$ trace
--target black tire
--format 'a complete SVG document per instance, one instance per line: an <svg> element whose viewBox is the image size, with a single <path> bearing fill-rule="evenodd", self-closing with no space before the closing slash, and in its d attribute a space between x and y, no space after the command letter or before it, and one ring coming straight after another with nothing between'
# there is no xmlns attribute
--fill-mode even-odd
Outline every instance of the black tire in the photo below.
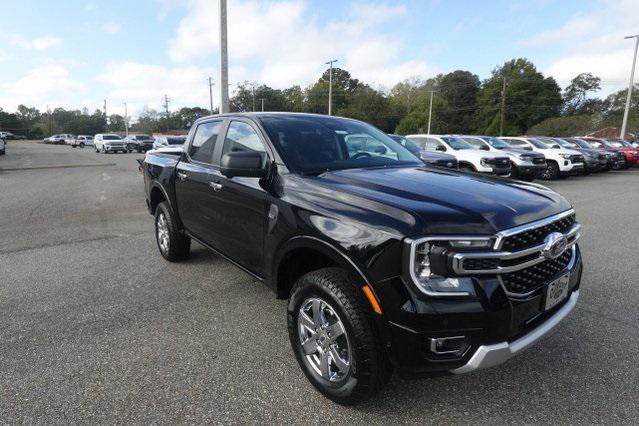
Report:
<svg viewBox="0 0 639 426"><path fill-rule="evenodd" d="M559 178L560 176L560 172L559 167L555 162L551 161L547 161L546 169L544 170L540 176L542 180L554 180Z"/></svg>
<svg viewBox="0 0 639 426"><path fill-rule="evenodd" d="M84 148L85 146L85 145L82 141L79 145L80 148Z"/></svg>
<svg viewBox="0 0 639 426"><path fill-rule="evenodd" d="M73 149L74 148L75 150L76 146L77 145L71 145Z"/></svg>
<svg viewBox="0 0 639 426"><path fill-rule="evenodd" d="M140 153L142 152L142 149L139 147L137 147L137 152Z"/></svg>
<svg viewBox="0 0 639 426"><path fill-rule="evenodd" d="M392 370L381 343L377 337L373 328L370 308L351 275L341 268L325 268L305 274L294 285L289 298L287 319L290 341L297 360L306 377L320 393L335 402L344 405L352 405L369 398L389 380ZM342 322L345 332L344 337L348 343L348 352L350 352L350 361L348 373L334 382L326 379L313 369L302 346L298 321L300 310L310 299L319 299L328 304Z"/></svg>
<svg viewBox="0 0 639 426"><path fill-rule="evenodd" d="M189 256L191 243L191 239L180 230L175 217L171 209L166 201L159 204L156 208L155 215L155 225L156 243L161 254L167 261L176 262L185 259ZM168 238L168 246L164 248L160 239L159 224L163 216L166 222L166 235Z"/></svg>
<svg viewBox="0 0 639 426"><path fill-rule="evenodd" d="M473 166L469 164L465 163L463 163L459 165L459 170L469 173L475 173L475 170Z"/></svg>
<svg viewBox="0 0 639 426"><path fill-rule="evenodd" d="M7 151L3 150L1 152L0 150L0 155L5 155L5 152Z"/></svg>

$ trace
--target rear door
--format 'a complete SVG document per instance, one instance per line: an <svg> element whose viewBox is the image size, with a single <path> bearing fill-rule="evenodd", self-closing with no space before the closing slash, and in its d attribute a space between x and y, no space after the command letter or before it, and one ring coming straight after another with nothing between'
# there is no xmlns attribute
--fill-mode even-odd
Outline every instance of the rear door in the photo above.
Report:
<svg viewBox="0 0 639 426"><path fill-rule="evenodd" d="M256 274L263 275L263 249L267 219L267 193L260 185L260 178L237 177L226 178L217 169L214 173L215 188L206 199L211 205L208 209L215 212L216 221L210 225L214 228L215 242L214 246L232 259ZM250 120L238 118L234 118L228 124L224 138L220 138L222 145L216 155L220 159L225 153L250 150L262 153L265 165L273 156L266 144L264 136Z"/></svg>
<svg viewBox="0 0 639 426"><path fill-rule="evenodd" d="M214 190L212 183L218 179L219 173L219 162L213 159L218 142L218 138L224 126L224 119L218 119L199 123L189 144L185 149L186 153L176 167L175 186L176 197L179 215L186 229L199 239L217 249L215 230L220 219L220 212L216 207L216 202Z"/></svg>

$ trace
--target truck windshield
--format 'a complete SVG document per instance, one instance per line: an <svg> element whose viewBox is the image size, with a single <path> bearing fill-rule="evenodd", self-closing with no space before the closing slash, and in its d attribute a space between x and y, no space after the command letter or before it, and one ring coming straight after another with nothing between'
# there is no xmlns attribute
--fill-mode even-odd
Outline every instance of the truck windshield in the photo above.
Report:
<svg viewBox="0 0 639 426"><path fill-rule="evenodd" d="M184 144L186 140L186 136L178 136L174 137L168 137L166 138L168 145L182 145Z"/></svg>
<svg viewBox="0 0 639 426"><path fill-rule="evenodd" d="M474 149L474 147L467 142L460 138L456 137L443 136L442 138L451 148L455 150L459 150Z"/></svg>
<svg viewBox="0 0 639 426"><path fill-rule="evenodd" d="M497 149L508 149L512 148L512 146L500 139L495 137L485 137L487 138L482 138L493 147Z"/></svg>
<svg viewBox="0 0 639 426"><path fill-rule="evenodd" d="M104 135L103 138L103 140L121 140L120 136L116 135Z"/></svg>
<svg viewBox="0 0 639 426"><path fill-rule="evenodd" d="M418 166L423 164L408 150L379 130L367 124L352 120L334 117L310 116L268 116L260 118L271 140L289 168L301 174L317 174L328 171L345 169L398 166Z"/></svg>

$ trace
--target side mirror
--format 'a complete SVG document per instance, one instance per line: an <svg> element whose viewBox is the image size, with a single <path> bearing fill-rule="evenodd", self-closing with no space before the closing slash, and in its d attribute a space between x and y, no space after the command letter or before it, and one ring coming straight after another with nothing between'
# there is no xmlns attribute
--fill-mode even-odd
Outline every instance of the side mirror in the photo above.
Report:
<svg viewBox="0 0 639 426"><path fill-rule="evenodd" d="M446 148L442 145L437 145L436 147L436 151L440 151L445 152L446 150Z"/></svg>
<svg viewBox="0 0 639 426"><path fill-rule="evenodd" d="M221 165L220 170L223 175L230 178L237 176L238 177L254 177L261 178L266 176L268 170L263 166L264 160L264 154L254 151L238 151L224 154L221 160Z"/></svg>
<svg viewBox="0 0 639 426"><path fill-rule="evenodd" d="M375 153L382 155L387 153L387 149L385 147L381 146L378 146L380 147L376 147L374 150Z"/></svg>

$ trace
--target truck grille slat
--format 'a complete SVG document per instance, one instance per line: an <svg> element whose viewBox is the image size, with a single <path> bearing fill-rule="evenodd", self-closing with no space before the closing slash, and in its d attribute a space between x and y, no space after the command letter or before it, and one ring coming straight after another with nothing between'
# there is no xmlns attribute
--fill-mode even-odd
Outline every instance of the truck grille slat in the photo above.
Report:
<svg viewBox="0 0 639 426"><path fill-rule="evenodd" d="M508 251L517 251L532 247L543 243L545 237L552 232L557 232L566 233L575 223L575 215L573 214L564 218L544 226L536 228L507 237L504 238L502 244L502 249Z"/></svg>
<svg viewBox="0 0 639 426"><path fill-rule="evenodd" d="M513 293L525 294L535 290L543 286L552 278L565 269L568 265L572 256L572 250L566 250L559 258L548 260L525 269L515 272L501 275L502 282L508 292Z"/></svg>

